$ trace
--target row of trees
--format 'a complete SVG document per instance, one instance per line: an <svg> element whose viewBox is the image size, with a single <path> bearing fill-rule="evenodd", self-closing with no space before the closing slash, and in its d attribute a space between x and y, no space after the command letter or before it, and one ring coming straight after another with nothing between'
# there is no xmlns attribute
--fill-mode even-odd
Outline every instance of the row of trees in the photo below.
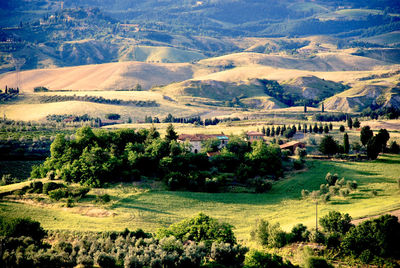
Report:
<svg viewBox="0 0 400 268"><path fill-rule="evenodd" d="M145 123L183 123L203 125L205 126L210 125L216 125L221 122L236 121L240 121L240 118L236 117L232 118L228 118L218 119L220 118L207 119L201 120L200 116L188 117L175 117L171 114L168 114L165 118L160 120L158 117L145 116Z"/></svg>
<svg viewBox="0 0 400 268"><path fill-rule="evenodd" d="M234 181L252 185L252 178L258 177L273 179L281 176L283 171L281 150L277 144L266 144L260 141L250 145L239 137L231 137L227 145L220 154L210 158L204 153L195 154L190 152L190 144L176 141L178 136L170 124L166 135L163 139L154 127L137 131L129 129L125 129L114 131L99 130L94 132L90 127L83 127L77 130L74 139L68 140L62 135L58 135L51 145L50 150L51 155L42 165L33 167L31 178L39 178L46 177L49 172L54 172L57 177L69 182L78 182L85 185L94 186L100 186L106 182L139 180L144 176L163 180L170 189L185 189L201 191L217 191L221 187Z"/></svg>
<svg viewBox="0 0 400 268"><path fill-rule="evenodd" d="M46 96L44 95L39 97L39 101L42 103L63 102L66 101L79 101L99 103L105 104L122 105L128 105L142 107L156 107L160 105L155 101L153 100L144 101L142 100L136 101L138 100L131 100L111 99L107 99L103 97L99 96L80 96L72 95L74 96L62 95L52 95Z"/></svg>
<svg viewBox="0 0 400 268"><path fill-rule="evenodd" d="M387 143L390 138L389 132L385 129L380 129L378 133L374 136L373 132L369 126L365 126L361 129L360 136L360 140L363 146L366 148L367 158L372 160L376 159L381 152L388 152L397 154L400 150L399 145L393 140L388 150ZM339 145L339 143L331 136L324 136L319 146L319 150L324 154L328 155L332 155L338 153L349 153L350 150L349 137L347 133L345 133L343 139L343 145Z"/></svg>

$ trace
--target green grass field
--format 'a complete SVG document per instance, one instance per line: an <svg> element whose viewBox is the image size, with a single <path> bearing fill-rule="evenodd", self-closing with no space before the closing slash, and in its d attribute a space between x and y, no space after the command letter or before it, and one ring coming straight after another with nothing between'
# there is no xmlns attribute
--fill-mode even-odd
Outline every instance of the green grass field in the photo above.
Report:
<svg viewBox="0 0 400 268"><path fill-rule="evenodd" d="M397 184L400 172L400 156L384 155L374 162L353 162L309 160L306 171L295 173L282 180L275 183L271 192L264 194L232 193L220 193L216 194L185 192L173 192L162 190L151 190L147 187L130 184L121 184L105 189L92 189L87 198L78 202L74 208L64 208L63 203L53 204L45 201L37 202L28 201L20 202L6 199L0 202L0 215L17 216L27 216L39 221L47 229L89 230L96 231L131 229L140 228L152 232L158 228L197 214L203 212L222 221L227 222L235 226L235 232L238 238L246 243L249 238L249 232L256 219L261 218L274 222L279 222L285 230L289 230L296 223L303 223L310 227L315 225L315 205L312 201L300 199L300 190L305 189L314 190L319 188L320 184L325 182L324 177L327 172L337 173L347 179L356 180L360 187L347 198L336 197L327 203L321 203L318 208L320 217L332 210L349 213L354 218L377 214L400 208L399 198L400 194ZM112 199L110 203L103 205L94 204L95 195L109 193ZM372 190L377 190L378 196L372 195Z"/></svg>

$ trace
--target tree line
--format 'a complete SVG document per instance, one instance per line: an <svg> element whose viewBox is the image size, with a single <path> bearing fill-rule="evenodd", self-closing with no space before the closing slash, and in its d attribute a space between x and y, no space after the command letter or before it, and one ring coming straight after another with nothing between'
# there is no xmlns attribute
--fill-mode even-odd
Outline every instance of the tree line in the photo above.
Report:
<svg viewBox="0 0 400 268"><path fill-rule="evenodd" d="M142 107L158 107L159 105L156 101L152 100L145 101L139 100L140 101L134 100L109 99L100 96L98 97L84 95L86 96L80 96L72 95L74 96L60 95L52 95L50 96L39 96L39 102L42 103L63 102L66 101L81 101L99 103L105 104L120 105L128 105Z"/></svg>

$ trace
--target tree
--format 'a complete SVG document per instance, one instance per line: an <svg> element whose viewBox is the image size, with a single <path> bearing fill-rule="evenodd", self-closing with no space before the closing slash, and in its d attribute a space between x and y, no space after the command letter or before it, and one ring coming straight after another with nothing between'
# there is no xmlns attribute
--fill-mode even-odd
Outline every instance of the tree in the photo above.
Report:
<svg viewBox="0 0 400 268"><path fill-rule="evenodd" d="M267 126L266 133L265 132L266 136L270 136L271 135L271 131L269 126L268 128Z"/></svg>
<svg viewBox="0 0 400 268"><path fill-rule="evenodd" d="M365 146L373 136L373 132L370 128L369 126L363 126L360 133L360 139L362 144Z"/></svg>
<svg viewBox="0 0 400 268"><path fill-rule="evenodd" d="M307 113L307 105L305 100L304 103L304 113Z"/></svg>
<svg viewBox="0 0 400 268"><path fill-rule="evenodd" d="M334 233L338 233L342 235L347 233L350 229L350 228L354 226L351 222L352 219L349 214L342 214L339 212L335 211L331 211L326 215L319 220L319 221L325 232Z"/></svg>
<svg viewBox="0 0 400 268"><path fill-rule="evenodd" d="M353 123L353 127L355 128L359 128L360 126L360 122L357 117Z"/></svg>
<svg viewBox="0 0 400 268"><path fill-rule="evenodd" d="M324 113L324 103L322 101L321 108L321 112Z"/></svg>
<svg viewBox="0 0 400 268"><path fill-rule="evenodd" d="M347 118L347 124L349 129L352 129L353 123L352 119L350 115L348 115Z"/></svg>
<svg viewBox="0 0 400 268"><path fill-rule="evenodd" d="M326 175L325 179L327 182L329 186L331 186L335 185L336 181L338 181L339 177L338 174L334 173L336 174L331 174L329 171Z"/></svg>
<svg viewBox="0 0 400 268"><path fill-rule="evenodd" d="M387 142L390 138L390 136L387 130L385 129L380 129L377 135L378 140L381 144L382 147L381 152L384 152L386 150Z"/></svg>
<svg viewBox="0 0 400 268"><path fill-rule="evenodd" d="M367 155L368 159L375 160L378 156L381 150L382 146L381 142L379 140L376 135L370 139L367 144Z"/></svg>
<svg viewBox="0 0 400 268"><path fill-rule="evenodd" d="M338 152L338 146L337 142L332 138L334 137L327 135L329 136L324 136L319 146L319 149L323 154L332 155Z"/></svg>
<svg viewBox="0 0 400 268"><path fill-rule="evenodd" d="M389 148L389 152L395 154L399 154L400 150L400 146L398 145L396 141L392 141L390 144Z"/></svg>
<svg viewBox="0 0 400 268"><path fill-rule="evenodd" d="M345 130L345 128L342 124L339 128L340 132L344 132Z"/></svg>
<svg viewBox="0 0 400 268"><path fill-rule="evenodd" d="M329 128L327 124L325 124L324 129L324 133L327 133L325 134L329 133Z"/></svg>
<svg viewBox="0 0 400 268"><path fill-rule="evenodd" d="M345 132L344 137L343 143L344 153L348 154L349 152L350 147L349 142L349 138L347 132L346 134Z"/></svg>
<svg viewBox="0 0 400 268"><path fill-rule="evenodd" d="M333 130L333 125L331 121L329 124L329 130Z"/></svg>
<svg viewBox="0 0 400 268"><path fill-rule="evenodd" d="M110 114L106 114L105 117L107 119L112 120L116 120L120 119L120 115L115 113L108 113Z"/></svg>
<svg viewBox="0 0 400 268"><path fill-rule="evenodd" d="M206 153L209 152L217 152L221 143L220 142L217 138L213 138L215 139L208 139L202 142L202 151Z"/></svg>
<svg viewBox="0 0 400 268"><path fill-rule="evenodd" d="M397 258L400 254L400 244L397 242L400 241L400 224L397 217L392 215L387 214L375 219L364 221L355 227L350 229L345 236L341 244L341 248L346 252L357 257L363 255L366 262L372 260L374 256L387 257L393 257Z"/></svg>
<svg viewBox="0 0 400 268"><path fill-rule="evenodd" d="M156 235L159 239L166 237L173 236L183 242L191 240L197 242L205 242L209 248L213 242L222 242L232 244L236 244L236 239L234 235L233 228L232 226L226 223L221 223L214 219L202 213L201 213L193 218L184 220L171 225L167 228L163 228L159 229Z"/></svg>
<svg viewBox="0 0 400 268"><path fill-rule="evenodd" d="M177 140L178 136L174 129L173 125L171 124L170 123L167 127L166 132L165 139L169 141L176 140Z"/></svg>

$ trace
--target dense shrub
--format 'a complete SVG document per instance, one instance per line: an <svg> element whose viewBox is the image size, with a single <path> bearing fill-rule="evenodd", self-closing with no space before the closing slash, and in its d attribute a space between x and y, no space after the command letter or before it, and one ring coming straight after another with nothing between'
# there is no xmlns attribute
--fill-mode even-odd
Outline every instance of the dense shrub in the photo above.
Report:
<svg viewBox="0 0 400 268"><path fill-rule="evenodd" d="M162 238L166 237L173 236L180 240L184 242L189 240L197 242L205 242L207 246L211 246L212 242L220 242L232 244L236 244L236 239L233 232L231 225L225 223L221 223L214 219L204 214L201 213L195 217L190 219L186 219L180 222L173 224L167 228L162 228L158 230L157 234L157 238Z"/></svg>
<svg viewBox="0 0 400 268"><path fill-rule="evenodd" d="M346 234L343 239L341 246L346 252L351 254L356 257L360 256L363 254L367 256L369 251L373 256L386 257L391 257L395 258L400 256L400 246L398 242L400 239L400 224L397 217L390 215L384 215L378 218L362 222L357 226L350 229Z"/></svg>
<svg viewBox="0 0 400 268"><path fill-rule="evenodd" d="M326 215L319 220L319 221L325 232L334 233L338 233L342 235L346 233L350 230L350 228L354 226L351 222L352 219L349 214L342 214L339 212L335 211L331 211Z"/></svg>
<svg viewBox="0 0 400 268"><path fill-rule="evenodd" d="M65 186L64 184L52 182L48 182L44 184L43 185L42 191L44 194L48 194L50 191L55 190L60 188L64 188Z"/></svg>
<svg viewBox="0 0 400 268"><path fill-rule="evenodd" d="M308 231L306 226L302 224L298 224L294 226L289 234L289 242L293 243L294 242L305 242L309 240L309 238L310 232Z"/></svg>
<svg viewBox="0 0 400 268"><path fill-rule="evenodd" d="M271 254L263 252L256 250L251 250L245 255L244 267L249 268L256 268L279 267L283 267L287 268L296 267L288 261L284 261L282 257L274 254Z"/></svg>
<svg viewBox="0 0 400 268"><path fill-rule="evenodd" d="M57 201L63 198L67 198L69 196L68 191L68 189L64 188L58 188L60 189L53 190L48 192L49 197L52 199Z"/></svg>
<svg viewBox="0 0 400 268"><path fill-rule="evenodd" d="M213 242L211 248L211 258L217 263L226 267L239 267L241 266L237 264L242 264L245 258L245 255L248 250L247 248L240 245L233 245L229 243L219 242Z"/></svg>
<svg viewBox="0 0 400 268"><path fill-rule="evenodd" d="M288 234L283 231L278 223L274 224L271 224L267 221L261 219L260 221L259 219L251 232L251 238L255 241L264 246L269 247L282 247L286 245L288 241Z"/></svg>
<svg viewBox="0 0 400 268"><path fill-rule="evenodd" d="M305 268L333 268L334 266L328 263L325 258L319 257L310 257L306 260L305 264Z"/></svg>
<svg viewBox="0 0 400 268"><path fill-rule="evenodd" d="M40 225L40 223L32 220L28 218L6 218L0 216L0 236L13 237L18 237L25 236L30 237L36 241L40 241L46 234L44 230Z"/></svg>

